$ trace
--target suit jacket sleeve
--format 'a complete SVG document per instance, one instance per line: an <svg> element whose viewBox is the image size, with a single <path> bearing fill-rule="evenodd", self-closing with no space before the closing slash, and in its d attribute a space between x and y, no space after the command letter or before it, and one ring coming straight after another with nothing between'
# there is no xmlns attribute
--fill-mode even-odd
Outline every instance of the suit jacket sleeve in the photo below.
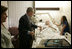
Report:
<svg viewBox="0 0 72 49"><path fill-rule="evenodd" d="M20 17L19 24L19 30L22 31L26 31L30 30L31 32L31 28L28 18L24 15L21 19Z"/></svg>
<svg viewBox="0 0 72 49"><path fill-rule="evenodd" d="M38 26L31 23L31 27L35 28L39 27Z"/></svg>

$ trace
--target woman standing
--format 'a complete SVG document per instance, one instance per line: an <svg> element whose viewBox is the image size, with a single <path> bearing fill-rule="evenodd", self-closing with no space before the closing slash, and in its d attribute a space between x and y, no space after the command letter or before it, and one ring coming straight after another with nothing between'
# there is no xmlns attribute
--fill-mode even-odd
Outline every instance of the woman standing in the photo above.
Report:
<svg viewBox="0 0 72 49"><path fill-rule="evenodd" d="M1 48L13 48L13 46L11 40L11 34L10 33L6 28L3 23L6 22L7 14L6 15L7 7L1 6Z"/></svg>

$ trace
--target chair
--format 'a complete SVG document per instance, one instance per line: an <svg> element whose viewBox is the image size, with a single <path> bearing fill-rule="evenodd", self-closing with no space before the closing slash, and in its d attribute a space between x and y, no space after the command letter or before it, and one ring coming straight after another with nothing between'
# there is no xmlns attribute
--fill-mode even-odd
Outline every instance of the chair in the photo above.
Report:
<svg viewBox="0 0 72 49"><path fill-rule="evenodd" d="M19 32L17 27L9 27L9 29L8 29L12 36L14 36L14 38L12 38L12 42L15 48L18 48L19 47L19 43L18 36Z"/></svg>

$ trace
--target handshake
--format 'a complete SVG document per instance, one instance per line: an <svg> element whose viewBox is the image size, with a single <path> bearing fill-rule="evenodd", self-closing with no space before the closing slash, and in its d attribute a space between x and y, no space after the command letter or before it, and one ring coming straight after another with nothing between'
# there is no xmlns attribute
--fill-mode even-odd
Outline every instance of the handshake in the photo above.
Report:
<svg viewBox="0 0 72 49"><path fill-rule="evenodd" d="M40 26L38 26L40 31L42 31L42 27Z"/></svg>
<svg viewBox="0 0 72 49"><path fill-rule="evenodd" d="M35 34L34 31L30 31L28 32L30 35L34 35ZM42 31L42 27L40 26L38 26L40 30L41 31Z"/></svg>

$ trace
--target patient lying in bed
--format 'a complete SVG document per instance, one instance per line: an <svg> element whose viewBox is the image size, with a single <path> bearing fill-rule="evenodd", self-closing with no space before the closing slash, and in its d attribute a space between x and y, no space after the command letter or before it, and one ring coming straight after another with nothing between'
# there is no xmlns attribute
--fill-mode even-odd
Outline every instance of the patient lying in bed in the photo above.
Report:
<svg viewBox="0 0 72 49"><path fill-rule="evenodd" d="M53 24L49 21L44 22L46 23L40 23L37 25L42 26L42 30L40 32L39 29L36 29L35 32L35 38L36 38L34 42L33 41L33 46L31 47L35 47L34 48L38 46L39 46L40 41L43 39L66 39L65 36L61 36L60 33L60 32L57 26Z"/></svg>
<svg viewBox="0 0 72 49"><path fill-rule="evenodd" d="M55 30L57 29L52 26L51 25L51 24L48 20L47 22L46 20L45 25L52 28L52 29L56 29Z"/></svg>
<svg viewBox="0 0 72 49"><path fill-rule="evenodd" d="M36 29L35 32L35 41L33 41L33 46L31 47L36 48L38 46L39 46L40 41L43 39L61 39L66 37L60 35L59 32L60 34L59 30L57 33L57 28L54 29L50 27L50 25L48 21L46 21L45 25L44 23L40 26L42 26L42 30L40 32L39 29ZM41 24L40 22L39 26Z"/></svg>
<svg viewBox="0 0 72 49"><path fill-rule="evenodd" d="M41 30L39 28L35 30L36 37L37 36L42 37L46 37L46 39L48 35L49 38L57 35L61 33L60 32L57 26L53 24L49 21L44 22L46 23L39 23L38 25L42 27Z"/></svg>
<svg viewBox="0 0 72 49"><path fill-rule="evenodd" d="M40 30L41 31L47 28L52 28L54 30L58 30L58 28L53 24L49 21L44 22L46 23L38 23L38 25L42 27Z"/></svg>

